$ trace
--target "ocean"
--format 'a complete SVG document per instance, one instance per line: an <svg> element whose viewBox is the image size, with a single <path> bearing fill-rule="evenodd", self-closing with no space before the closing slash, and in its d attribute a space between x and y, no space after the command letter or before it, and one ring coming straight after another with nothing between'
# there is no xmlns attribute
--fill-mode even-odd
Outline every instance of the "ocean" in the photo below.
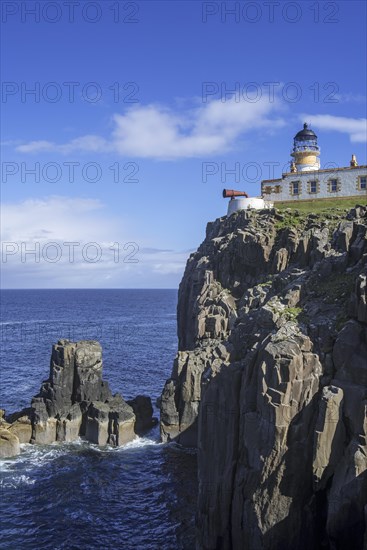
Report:
<svg viewBox="0 0 367 550"><path fill-rule="evenodd" d="M0 550L80 549L169 550L194 548L194 520L197 492L196 469L196 453L173 444L161 444L157 425L144 436L120 448L99 447L82 441L47 446L23 445L20 456L0 461L0 485L1 491L0 516L1 529ZM171 371L173 359L177 349L176 320L177 290L3 290L1 294L1 391L0 406L9 413L30 405L31 397L38 392L41 382L48 377L51 346L60 338L99 340L103 349L104 376L114 393L119 391L126 400L141 394L150 395L154 406ZM155 406L155 417L160 415Z"/></svg>

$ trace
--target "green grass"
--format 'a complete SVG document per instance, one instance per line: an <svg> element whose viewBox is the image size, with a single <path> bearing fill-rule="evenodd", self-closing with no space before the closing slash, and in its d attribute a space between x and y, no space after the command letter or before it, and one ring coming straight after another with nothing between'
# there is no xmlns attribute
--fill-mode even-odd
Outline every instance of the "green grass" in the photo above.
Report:
<svg viewBox="0 0 367 550"><path fill-rule="evenodd" d="M297 201L285 203L274 203L275 208L281 211L288 209L297 210L301 213L320 213L324 212L326 213L333 209L344 210L349 210L357 205L367 206L367 196L365 197L358 197L342 199L324 200L301 201Z"/></svg>
<svg viewBox="0 0 367 550"><path fill-rule="evenodd" d="M294 321L298 319L302 315L303 311L304 310L300 307L288 307L282 312L282 316L286 317L286 319L290 321Z"/></svg>
<svg viewBox="0 0 367 550"><path fill-rule="evenodd" d="M285 219L281 220L277 220L275 224L276 231L277 230L279 230L292 227L296 227L300 225L302 220L302 219L297 212L297 214L286 212L283 213Z"/></svg>
<svg viewBox="0 0 367 550"><path fill-rule="evenodd" d="M263 282L257 285L257 286L262 287L264 287L272 285L272 280L270 279L265 282Z"/></svg>

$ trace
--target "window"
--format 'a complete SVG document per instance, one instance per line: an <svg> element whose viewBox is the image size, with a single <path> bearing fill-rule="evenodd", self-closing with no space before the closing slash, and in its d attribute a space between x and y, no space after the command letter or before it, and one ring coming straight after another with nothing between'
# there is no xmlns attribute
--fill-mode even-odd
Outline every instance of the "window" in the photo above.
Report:
<svg viewBox="0 0 367 550"><path fill-rule="evenodd" d="M317 181L315 180L313 180L309 182L309 192L312 194L316 194L317 192Z"/></svg>
<svg viewBox="0 0 367 550"><path fill-rule="evenodd" d="M360 176L359 179L359 190L366 190L367 188L367 176Z"/></svg>
<svg viewBox="0 0 367 550"><path fill-rule="evenodd" d="M331 179L329 183L329 186L330 192L337 192L338 190L338 180L336 179Z"/></svg>
<svg viewBox="0 0 367 550"><path fill-rule="evenodd" d="M293 196L296 196L301 195L302 191L302 184L300 180L296 180L298 181L291 181L289 184L289 194Z"/></svg>
<svg viewBox="0 0 367 550"><path fill-rule="evenodd" d="M274 191L276 193L281 193L281 189L282 189L280 185L276 185Z"/></svg>
<svg viewBox="0 0 367 550"><path fill-rule="evenodd" d="M292 195L298 195L300 192L300 182L298 181L294 181L296 182L292 182L291 187L291 189Z"/></svg>
<svg viewBox="0 0 367 550"><path fill-rule="evenodd" d="M270 186L266 186L264 189L264 193L267 194L271 194L272 192L272 187Z"/></svg>
<svg viewBox="0 0 367 550"><path fill-rule="evenodd" d="M332 193L336 193L340 191L341 191L341 182L339 178L331 178L327 180L327 186L328 192Z"/></svg>

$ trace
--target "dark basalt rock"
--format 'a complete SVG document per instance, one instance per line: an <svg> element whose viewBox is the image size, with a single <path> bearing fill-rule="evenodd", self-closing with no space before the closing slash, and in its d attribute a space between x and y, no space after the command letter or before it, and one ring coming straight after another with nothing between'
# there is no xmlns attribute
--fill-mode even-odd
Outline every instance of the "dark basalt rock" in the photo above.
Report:
<svg viewBox="0 0 367 550"><path fill-rule="evenodd" d="M153 409L151 399L149 396L140 395L135 398L127 402L132 408L136 417L136 422L135 427L136 433L140 434L145 432L150 429L159 421L155 418L153 418Z"/></svg>
<svg viewBox="0 0 367 550"><path fill-rule="evenodd" d="M312 547L338 550L367 548L367 304L367 206L357 206L348 213L343 209L324 214L305 214L289 209L279 214L274 211L243 211L208 224L205 240L190 257L179 289L178 312L179 350L160 400L160 428L163 441L174 440L183 445L198 447L199 490L197 514L197 550L307 550Z"/></svg>

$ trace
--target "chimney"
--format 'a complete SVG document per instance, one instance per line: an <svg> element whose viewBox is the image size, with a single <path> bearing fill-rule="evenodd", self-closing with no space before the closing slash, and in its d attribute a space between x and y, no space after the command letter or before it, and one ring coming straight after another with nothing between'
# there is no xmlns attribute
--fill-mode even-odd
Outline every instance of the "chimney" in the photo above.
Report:
<svg viewBox="0 0 367 550"><path fill-rule="evenodd" d="M358 165L357 161L356 156L355 154L352 154L352 158L350 162L350 166L353 167L357 167Z"/></svg>

